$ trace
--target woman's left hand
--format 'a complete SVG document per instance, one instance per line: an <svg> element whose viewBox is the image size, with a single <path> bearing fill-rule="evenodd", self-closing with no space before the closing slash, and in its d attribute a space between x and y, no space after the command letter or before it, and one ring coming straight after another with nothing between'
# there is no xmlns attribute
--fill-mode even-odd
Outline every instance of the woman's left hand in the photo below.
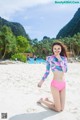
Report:
<svg viewBox="0 0 80 120"><path fill-rule="evenodd" d="M36 86L41 87L44 81L42 79L38 84L38 85Z"/></svg>

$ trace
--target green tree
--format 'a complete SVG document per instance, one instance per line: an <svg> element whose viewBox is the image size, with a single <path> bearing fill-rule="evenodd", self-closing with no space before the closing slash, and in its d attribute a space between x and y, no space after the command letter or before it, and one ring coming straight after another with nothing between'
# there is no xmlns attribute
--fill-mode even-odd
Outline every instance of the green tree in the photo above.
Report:
<svg viewBox="0 0 80 120"><path fill-rule="evenodd" d="M22 53L20 52L24 53L26 51L30 44L29 43L29 42L25 37L21 36L17 36L16 43L17 41L17 52Z"/></svg>
<svg viewBox="0 0 80 120"><path fill-rule="evenodd" d="M6 26L4 26L1 28L0 35L0 58L3 59L4 59L7 54L15 52L16 48L16 39L12 32L10 28Z"/></svg>

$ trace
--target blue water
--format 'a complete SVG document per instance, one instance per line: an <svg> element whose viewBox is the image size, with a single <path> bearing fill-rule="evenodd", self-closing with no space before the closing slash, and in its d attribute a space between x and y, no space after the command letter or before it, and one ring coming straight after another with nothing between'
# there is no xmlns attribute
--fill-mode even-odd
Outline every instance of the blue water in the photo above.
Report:
<svg viewBox="0 0 80 120"><path fill-rule="evenodd" d="M30 58L30 60L26 61L31 64L40 63L45 63L46 61L46 60L39 58L36 59L36 61L34 61L34 58Z"/></svg>

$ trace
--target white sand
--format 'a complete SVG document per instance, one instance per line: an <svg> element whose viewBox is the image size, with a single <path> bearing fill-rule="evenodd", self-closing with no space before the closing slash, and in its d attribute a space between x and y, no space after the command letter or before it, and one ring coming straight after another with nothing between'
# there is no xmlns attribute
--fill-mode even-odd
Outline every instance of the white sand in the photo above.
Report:
<svg viewBox="0 0 80 120"><path fill-rule="evenodd" d="M42 88L37 88L37 84L42 77L44 73L45 69L45 64L16 64L0 65L0 120L1 120L1 115L2 113L6 113L8 114L8 118L5 120L80 120L80 63L69 63L68 66L68 73L66 73L67 90L66 95L66 103L65 108L63 112L57 113L48 109L46 109L36 104L36 101L41 97L45 97L47 96L52 99L52 97L50 91L50 82L52 78L52 72L50 72L50 74L43 85Z"/></svg>

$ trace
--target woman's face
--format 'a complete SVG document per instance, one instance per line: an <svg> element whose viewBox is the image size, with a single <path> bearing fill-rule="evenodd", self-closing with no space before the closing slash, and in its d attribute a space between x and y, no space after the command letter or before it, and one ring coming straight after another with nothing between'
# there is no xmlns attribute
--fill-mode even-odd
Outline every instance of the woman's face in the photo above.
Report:
<svg viewBox="0 0 80 120"><path fill-rule="evenodd" d="M61 52L61 46L59 45L54 45L53 47L53 51L54 55L59 55Z"/></svg>

